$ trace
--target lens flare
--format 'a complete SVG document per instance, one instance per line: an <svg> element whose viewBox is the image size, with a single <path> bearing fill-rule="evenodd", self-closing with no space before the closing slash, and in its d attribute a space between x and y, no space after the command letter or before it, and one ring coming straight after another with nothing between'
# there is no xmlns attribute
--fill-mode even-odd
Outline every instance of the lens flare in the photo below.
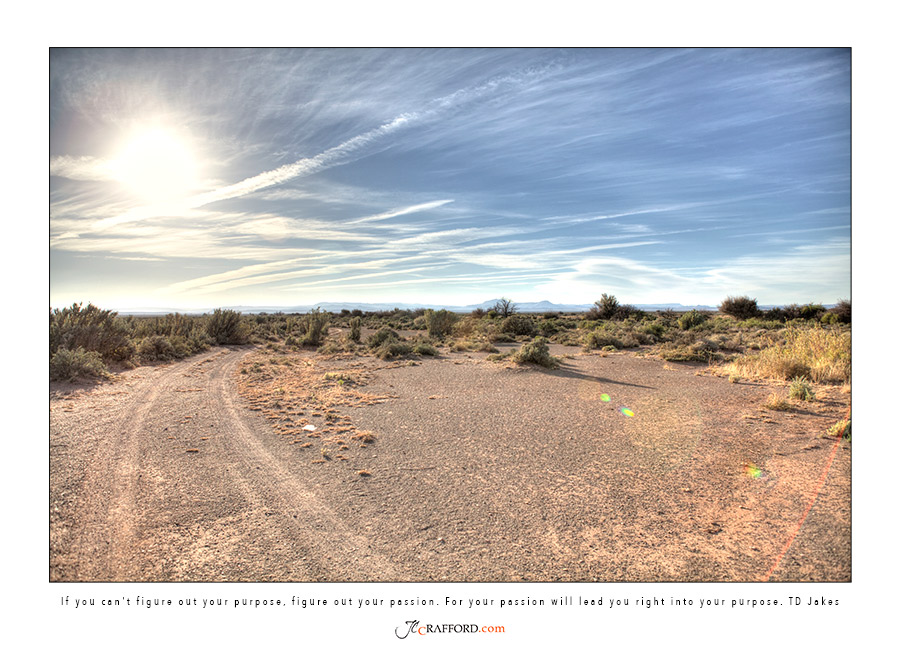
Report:
<svg viewBox="0 0 900 654"><path fill-rule="evenodd" d="M600 395L600 397L601 401L606 402L610 402L611 400L610 396L608 394L604 393Z"/></svg>
<svg viewBox="0 0 900 654"><path fill-rule="evenodd" d="M624 415L628 417L634 417L634 412L630 409L626 407L620 407L620 412Z"/></svg>
<svg viewBox="0 0 900 654"><path fill-rule="evenodd" d="M745 473L752 478L757 479L762 476L762 470L758 467L752 464L745 464Z"/></svg>

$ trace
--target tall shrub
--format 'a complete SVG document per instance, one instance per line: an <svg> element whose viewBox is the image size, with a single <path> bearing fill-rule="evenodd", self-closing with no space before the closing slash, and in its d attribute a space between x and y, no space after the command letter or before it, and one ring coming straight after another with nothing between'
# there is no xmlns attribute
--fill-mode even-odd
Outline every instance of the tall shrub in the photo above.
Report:
<svg viewBox="0 0 900 654"><path fill-rule="evenodd" d="M459 317L455 314L445 309L437 311L430 309L426 309L424 315L426 325L429 337L438 339L450 333L452 327Z"/></svg>
<svg viewBox="0 0 900 654"><path fill-rule="evenodd" d="M87 351L97 352L104 360L126 360L134 356L135 348L129 336L127 327L117 313L109 310L102 310L90 303L84 308L79 302L69 307L53 310L50 315L50 355L54 354L61 349L73 351L81 348Z"/></svg>
<svg viewBox="0 0 900 654"><path fill-rule="evenodd" d="M243 320L239 312L228 309L216 309L207 321L207 331L211 339L217 344L245 344L249 338L250 328Z"/></svg>

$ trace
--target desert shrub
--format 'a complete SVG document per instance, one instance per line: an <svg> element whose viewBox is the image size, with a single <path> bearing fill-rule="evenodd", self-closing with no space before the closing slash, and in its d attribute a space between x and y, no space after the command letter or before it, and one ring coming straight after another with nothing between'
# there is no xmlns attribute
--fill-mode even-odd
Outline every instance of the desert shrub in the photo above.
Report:
<svg viewBox="0 0 900 654"><path fill-rule="evenodd" d="M829 310L823 317L823 322L825 322L824 318L831 317L830 323L851 324L851 301L841 299L836 306Z"/></svg>
<svg viewBox="0 0 900 654"><path fill-rule="evenodd" d="M665 325L660 321L656 321L642 325L638 329L638 331L652 337L657 340L662 338L666 330Z"/></svg>
<svg viewBox="0 0 900 654"><path fill-rule="evenodd" d="M535 330L534 324L530 317L520 314L514 314L504 319L500 325L500 331L507 334L511 334L517 336L531 336Z"/></svg>
<svg viewBox="0 0 900 654"><path fill-rule="evenodd" d="M413 350L412 346L402 340L398 333L388 328L382 328L368 338L367 345L370 351L379 358L384 359L388 359L399 356L409 355Z"/></svg>
<svg viewBox="0 0 900 654"><path fill-rule="evenodd" d="M585 336L584 343L585 350L600 349L610 345L618 349L624 347L622 340L607 330L599 329L590 332Z"/></svg>
<svg viewBox="0 0 900 654"><path fill-rule="evenodd" d="M59 348L52 356L50 360L50 379L54 381L74 381L78 379L87 377L96 378L106 378L109 373L99 353L95 351L88 351L80 347L74 350Z"/></svg>
<svg viewBox="0 0 900 654"><path fill-rule="evenodd" d="M445 309L437 311L430 309L425 310L424 318L429 337L439 339L448 334L459 316Z"/></svg>
<svg viewBox="0 0 900 654"><path fill-rule="evenodd" d="M782 314L784 323L792 320L796 320L800 319L801 310L799 305L793 303L779 308L779 313Z"/></svg>
<svg viewBox="0 0 900 654"><path fill-rule="evenodd" d="M328 340L316 350L318 353L327 355L348 352L355 352L357 348L356 343L347 338L339 340Z"/></svg>
<svg viewBox="0 0 900 654"><path fill-rule="evenodd" d="M576 346L583 345L583 341L579 334L571 331L561 331L554 334L550 339L553 342L563 345L572 346Z"/></svg>
<svg viewBox="0 0 900 654"><path fill-rule="evenodd" d="M350 340L357 343L360 342L361 336L361 319L359 316L350 318L349 323L349 330L350 328L349 337Z"/></svg>
<svg viewBox="0 0 900 654"><path fill-rule="evenodd" d="M538 332L543 336L548 338L559 331L559 327L556 320L552 319L543 319L537 326Z"/></svg>
<svg viewBox="0 0 900 654"><path fill-rule="evenodd" d="M329 317L327 313L317 308L303 316L299 321L300 329L304 332L304 336L299 341L300 345L317 347L322 344L328 332L328 325Z"/></svg>
<svg viewBox="0 0 900 654"><path fill-rule="evenodd" d="M737 297L729 296L719 305L718 310L722 313L729 315L739 320L742 320L756 316L759 312L756 299L752 299L746 296Z"/></svg>
<svg viewBox="0 0 900 654"><path fill-rule="evenodd" d="M50 355L61 349L76 351L80 348L86 351L98 352L102 359L120 361L129 359L134 355L135 349L126 324L113 311L103 310L89 303L85 308L80 304L74 304L70 307L53 310L50 315Z"/></svg>
<svg viewBox="0 0 900 654"><path fill-rule="evenodd" d="M530 343L523 345L517 352L512 355L512 359L517 363L533 363L548 368L555 368L559 366L559 359L550 355L548 343L545 337L538 336Z"/></svg>
<svg viewBox="0 0 900 654"><path fill-rule="evenodd" d="M471 316L466 316L461 319L456 321L453 325L451 330L453 335L458 338L469 338L475 333L479 326L479 321Z"/></svg>
<svg viewBox="0 0 900 654"><path fill-rule="evenodd" d="M665 309L657 312L657 320L661 322L664 326L669 327L674 325L677 321L678 316L676 312L671 309Z"/></svg>
<svg viewBox="0 0 900 654"><path fill-rule="evenodd" d="M709 318L709 316L696 310L691 310L678 318L677 323L680 329L685 330L693 329L705 323Z"/></svg>
<svg viewBox="0 0 900 654"><path fill-rule="evenodd" d="M137 353L140 359L144 361L166 361L174 359L177 356L175 348L167 337L160 335L153 335L143 339L137 349Z"/></svg>
<svg viewBox="0 0 900 654"><path fill-rule="evenodd" d="M667 361L681 362L696 361L703 361L707 362L716 357L715 346L705 341L700 341L689 344L677 343L666 343L661 346L658 353L661 358Z"/></svg>
<svg viewBox="0 0 900 654"><path fill-rule="evenodd" d="M776 330L781 329L783 325L780 321L774 320L766 320L760 317L755 317L740 321L737 326L741 329L752 330L750 329Z"/></svg>
<svg viewBox="0 0 900 654"><path fill-rule="evenodd" d="M619 302L615 296L603 293L600 300L595 301L593 305L586 314L587 319L592 320L612 320L619 308Z"/></svg>
<svg viewBox="0 0 900 654"><path fill-rule="evenodd" d="M412 349L413 353L422 356L438 356L438 351L432 344L421 342L413 344Z"/></svg>
<svg viewBox="0 0 900 654"><path fill-rule="evenodd" d="M626 333L621 336L622 348L633 348L638 347L641 343L640 339L636 334L629 332Z"/></svg>
<svg viewBox="0 0 900 654"><path fill-rule="evenodd" d="M789 389L789 398L798 399L804 401L811 401L815 400L815 392L807 378L803 377L794 377L791 382Z"/></svg>
<svg viewBox="0 0 900 654"><path fill-rule="evenodd" d="M820 304L810 303L800 307L799 311L800 313L800 317L804 320L812 320L816 321L820 320L825 311L825 307Z"/></svg>
<svg viewBox="0 0 900 654"><path fill-rule="evenodd" d="M366 344L369 348L374 350L388 340L393 340L398 341L400 338L398 333L388 328L382 328L368 337Z"/></svg>
<svg viewBox="0 0 900 654"><path fill-rule="evenodd" d="M645 316L647 313L629 304L619 305L612 317L613 320L622 321L628 320L630 319L639 320Z"/></svg>
<svg viewBox="0 0 900 654"><path fill-rule="evenodd" d="M384 360L396 357L409 355L414 349L407 343L398 341L392 338L389 338L371 350L377 357Z"/></svg>
<svg viewBox="0 0 900 654"><path fill-rule="evenodd" d="M250 327L243 319L239 312L228 309L216 309L207 321L207 332L210 338L217 344L242 344L247 342L250 332Z"/></svg>

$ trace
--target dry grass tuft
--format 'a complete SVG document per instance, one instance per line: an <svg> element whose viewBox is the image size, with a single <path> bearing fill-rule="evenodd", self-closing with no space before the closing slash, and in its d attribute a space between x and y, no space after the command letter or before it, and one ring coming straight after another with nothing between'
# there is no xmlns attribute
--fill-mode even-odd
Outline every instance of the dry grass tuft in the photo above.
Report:
<svg viewBox="0 0 900 654"><path fill-rule="evenodd" d="M786 399L773 392L762 406L768 409L778 411L790 411L794 406Z"/></svg>
<svg viewBox="0 0 900 654"><path fill-rule="evenodd" d="M815 328L790 328L779 341L771 338L768 346L758 352L741 357L725 367L735 373L751 377L786 380L805 377L815 383L849 383L851 368L851 339L849 330Z"/></svg>

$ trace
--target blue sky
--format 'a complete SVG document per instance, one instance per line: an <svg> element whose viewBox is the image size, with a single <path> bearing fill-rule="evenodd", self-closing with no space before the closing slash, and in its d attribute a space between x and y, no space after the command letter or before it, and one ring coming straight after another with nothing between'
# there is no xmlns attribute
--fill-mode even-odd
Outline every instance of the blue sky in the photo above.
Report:
<svg viewBox="0 0 900 654"><path fill-rule="evenodd" d="M607 292L628 303L717 304L728 295L750 295L763 304L833 302L850 296L850 52L845 49L604 49L570 50L462 49L167 50L57 49L50 56L50 272L52 307L87 300L106 308L205 308L227 305L293 305L332 301L469 304L501 296L527 301L589 304Z"/></svg>

